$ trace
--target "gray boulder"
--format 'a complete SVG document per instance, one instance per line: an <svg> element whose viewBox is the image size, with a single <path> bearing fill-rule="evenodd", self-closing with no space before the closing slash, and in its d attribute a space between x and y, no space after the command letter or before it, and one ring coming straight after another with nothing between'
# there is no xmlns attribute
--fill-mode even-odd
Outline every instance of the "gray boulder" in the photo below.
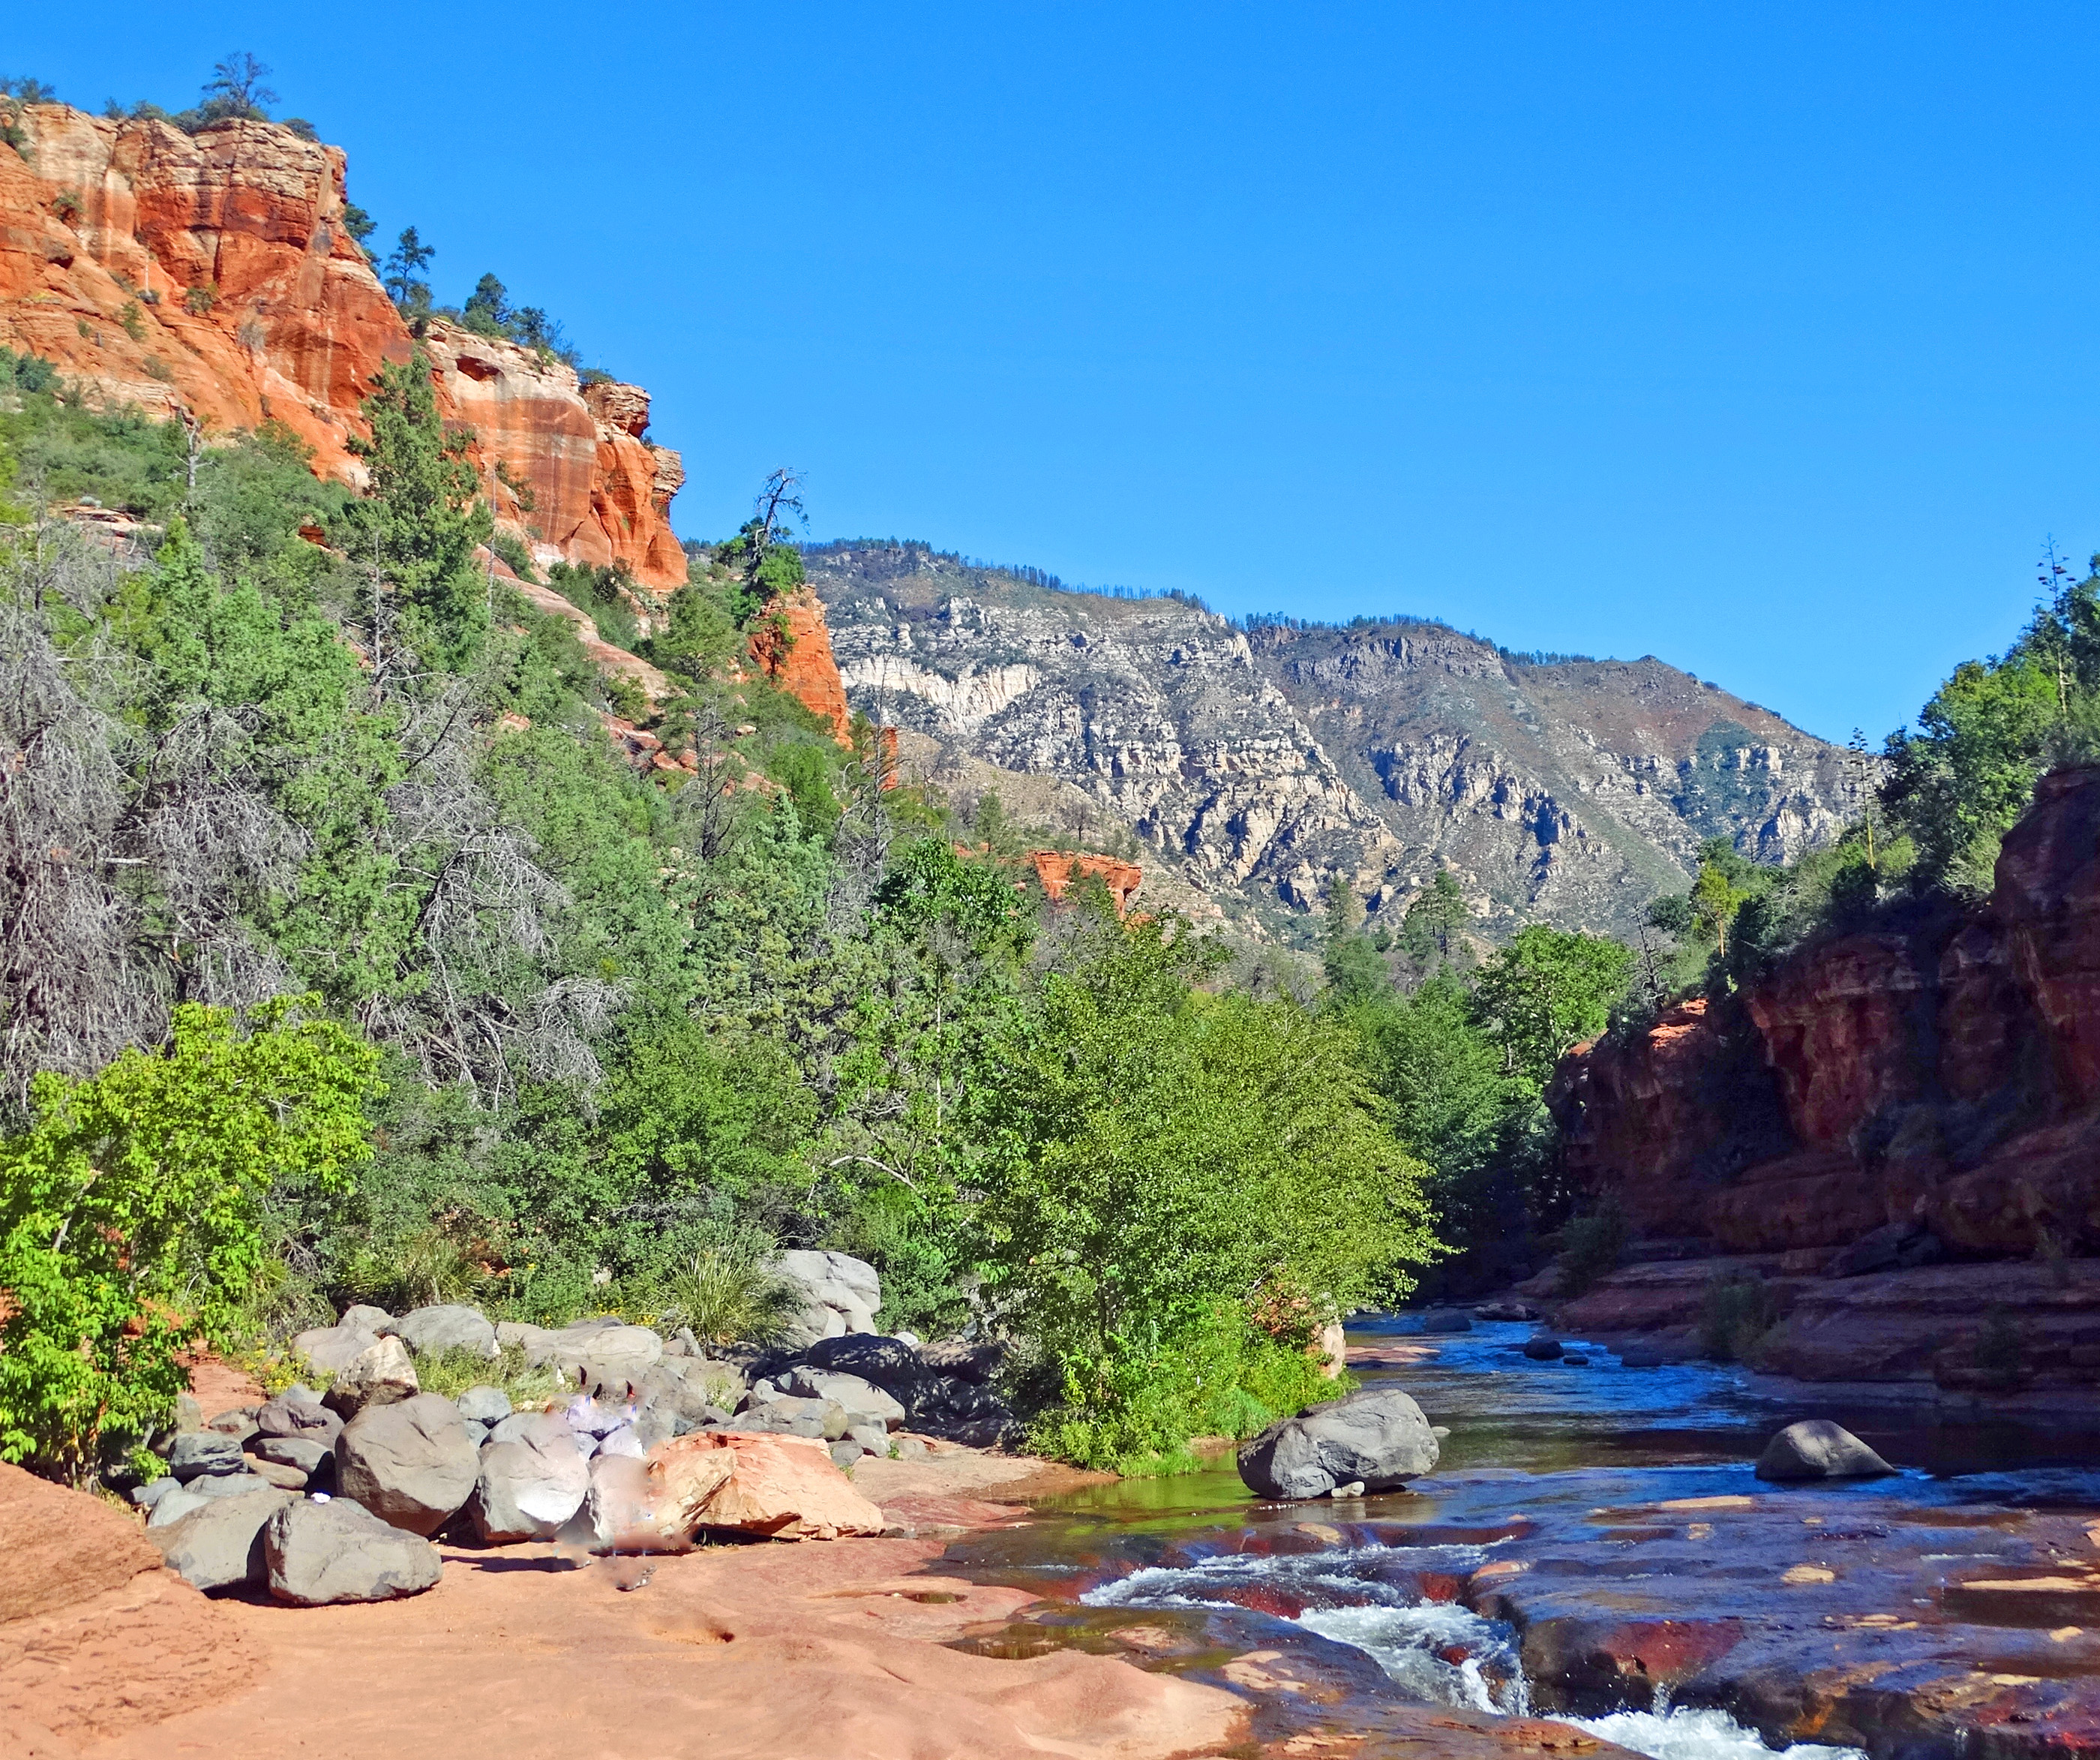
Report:
<svg viewBox="0 0 2100 1760"><path fill-rule="evenodd" d="M206 1430L179 1434L170 1445L169 1466L171 1475L184 1484L204 1475L237 1475L245 1470L246 1462L240 1439L220 1431Z"/></svg>
<svg viewBox="0 0 2100 1760"><path fill-rule="evenodd" d="M800 1312L785 1332L790 1342L804 1345L824 1338L875 1332L875 1315L881 1302L879 1273L866 1262L838 1252L797 1249L781 1252L767 1263L770 1271L800 1287L804 1298Z"/></svg>
<svg viewBox="0 0 2100 1760"><path fill-rule="evenodd" d="M494 1328L479 1308L466 1305L445 1304L417 1308L390 1323L386 1329L402 1339L416 1355L423 1355L452 1351L462 1351L485 1359L496 1359L501 1353Z"/></svg>
<svg viewBox="0 0 2100 1760"><path fill-rule="evenodd" d="M1339 1486L1360 1482L1367 1491L1388 1490L1435 1470L1439 1454L1437 1440L1416 1402L1396 1389L1367 1389L1334 1401L1322 1402L1274 1425L1240 1449L1237 1462L1242 1480L1260 1496L1297 1500L1329 1495Z"/></svg>
<svg viewBox="0 0 2100 1760"><path fill-rule="evenodd" d="M271 1513L260 1535L262 1574L274 1598L300 1607L382 1601L417 1594L435 1585L442 1574L442 1559L427 1540L390 1524L356 1504L337 1498L325 1502L311 1500L292 1502Z"/></svg>
<svg viewBox="0 0 2100 1760"><path fill-rule="evenodd" d="M295 1360L310 1371L339 1375L348 1369L353 1362L377 1342L378 1335L366 1327L340 1324L332 1328L308 1329L295 1335L290 1341L290 1351Z"/></svg>
<svg viewBox="0 0 2100 1760"><path fill-rule="evenodd" d="M788 1391L801 1398L832 1400L845 1411L849 1425L866 1422L891 1431L903 1427L907 1417L905 1408L894 1396L861 1377L845 1373L796 1366L785 1373Z"/></svg>
<svg viewBox="0 0 2100 1760"><path fill-rule="evenodd" d="M253 1453L260 1460L311 1475L333 1457L333 1445L297 1437L262 1436L253 1446Z"/></svg>
<svg viewBox="0 0 2100 1760"><path fill-rule="evenodd" d="M621 1426L600 1439L598 1453L599 1456L625 1456L638 1460L645 1457L646 1449L633 1426Z"/></svg>
<svg viewBox="0 0 2100 1760"><path fill-rule="evenodd" d="M324 1398L326 1406L347 1420L368 1408L399 1402L417 1395L421 1386L407 1348L399 1338L390 1335L378 1339L355 1359L331 1386Z"/></svg>
<svg viewBox="0 0 2100 1760"><path fill-rule="evenodd" d="M1550 1361L1557 1360L1564 1355L1564 1347L1559 1341L1550 1337L1534 1337L1525 1342L1522 1348L1522 1354L1531 1360Z"/></svg>
<svg viewBox="0 0 2100 1760"><path fill-rule="evenodd" d="M883 1426L857 1423L849 1426L846 1439L858 1443L865 1452L887 1456L890 1443L889 1431Z"/></svg>
<svg viewBox="0 0 2100 1760"><path fill-rule="evenodd" d="M1418 1328L1422 1333L1430 1334L1453 1334L1469 1333L1473 1328L1472 1317L1462 1311L1454 1308L1430 1311L1423 1316Z"/></svg>
<svg viewBox="0 0 2100 1760"><path fill-rule="evenodd" d="M479 1385L467 1390L457 1397L455 1403L466 1421L493 1426L512 1415L512 1406L510 1399L501 1389Z"/></svg>
<svg viewBox="0 0 2100 1760"><path fill-rule="evenodd" d="M299 1439L330 1448L342 1426L342 1417L322 1404L320 1396L302 1386L295 1386L264 1403L256 1412L256 1429L264 1437Z"/></svg>
<svg viewBox="0 0 2100 1760"><path fill-rule="evenodd" d="M148 1537L161 1552L165 1566L197 1589L208 1592L240 1587L263 1579L262 1531L271 1517L289 1497L290 1493L259 1484L256 1490L242 1495L207 1500L165 1526L148 1528Z"/></svg>
<svg viewBox="0 0 2100 1760"><path fill-rule="evenodd" d="M171 1475L162 1476L135 1488L130 1494L130 1500L135 1506L150 1510L165 1496L179 1489L180 1482Z"/></svg>
<svg viewBox="0 0 2100 1760"><path fill-rule="evenodd" d="M177 1489L163 1494L156 1500L148 1515L147 1526L149 1531L171 1526L187 1515L205 1506L211 1500L186 1486L179 1486ZM248 1475L240 1475L244 1482Z"/></svg>
<svg viewBox="0 0 2100 1760"><path fill-rule="evenodd" d="M393 1317L385 1309L368 1304L357 1304L346 1308L338 1321L339 1326L354 1328L377 1334L391 1327Z"/></svg>
<svg viewBox="0 0 2100 1760"><path fill-rule="evenodd" d="M1771 1439L1756 1464L1755 1475L1761 1479L1786 1482L1889 1475L1896 1471L1864 1442L1833 1422L1818 1419L1798 1422L1785 1427Z"/></svg>
<svg viewBox="0 0 2100 1760"><path fill-rule="evenodd" d="M554 1367L572 1382L579 1382L593 1391L638 1384L663 1355L663 1340L652 1330L615 1321L586 1321L523 1344L527 1364Z"/></svg>
<svg viewBox="0 0 2100 1760"><path fill-rule="evenodd" d="M474 1489L479 1471L479 1454L452 1401L439 1395L419 1394L403 1401L365 1408L346 1425L336 1445L338 1497L357 1503L391 1525L419 1535L429 1536L464 1506Z"/></svg>
<svg viewBox="0 0 2100 1760"><path fill-rule="evenodd" d="M492 1443L480 1453L477 1483L468 1510L477 1532L486 1544L504 1544L553 1538L582 1505L589 1484L588 1463L573 1432L559 1414L518 1413L504 1423L517 1426L513 1435Z"/></svg>
<svg viewBox="0 0 2100 1760"><path fill-rule="evenodd" d="M550 1416L566 1430L569 1427L559 1414L549 1414L536 1411L519 1411L492 1426L487 1440L491 1446L521 1439L535 1423Z"/></svg>

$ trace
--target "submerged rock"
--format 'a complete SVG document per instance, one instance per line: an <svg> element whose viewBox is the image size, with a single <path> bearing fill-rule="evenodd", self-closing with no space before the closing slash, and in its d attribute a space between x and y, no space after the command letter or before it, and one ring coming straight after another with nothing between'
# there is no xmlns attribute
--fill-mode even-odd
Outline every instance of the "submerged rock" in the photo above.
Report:
<svg viewBox="0 0 2100 1760"><path fill-rule="evenodd" d="M1273 1426L1241 1449L1237 1460L1241 1477L1251 1489L1264 1497L1298 1499L1328 1496L1339 1486L1359 1482L1369 1492L1392 1489L1434 1470L1439 1457L1438 1442L1416 1402L1396 1389L1371 1389L1312 1406Z"/></svg>

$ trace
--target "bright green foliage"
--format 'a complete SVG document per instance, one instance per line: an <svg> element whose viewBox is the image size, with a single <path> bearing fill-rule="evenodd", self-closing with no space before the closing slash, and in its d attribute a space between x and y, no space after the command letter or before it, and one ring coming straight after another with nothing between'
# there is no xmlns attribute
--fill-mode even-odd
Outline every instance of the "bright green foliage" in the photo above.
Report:
<svg viewBox="0 0 2100 1760"><path fill-rule="evenodd" d="M1479 1001L1512 1072L1543 1086L1562 1055L1576 1044L1601 1034L1629 986L1634 957L1631 949L1611 939L1531 924L1482 966L1478 982Z"/></svg>
<svg viewBox="0 0 2100 1760"><path fill-rule="evenodd" d="M383 365L361 408L372 428L371 438L349 442L371 471L370 493L345 506L339 541L355 566L372 568L382 583L385 603L373 608L375 637L386 648L403 642L428 666L458 672L472 664L488 627L488 586L485 570L474 565L474 551L490 537L493 525L488 507L474 499L479 483L465 454L471 436L465 431L447 431L437 413L430 363L419 347L406 362ZM388 630L388 610L399 616L399 633Z"/></svg>
<svg viewBox="0 0 2100 1760"><path fill-rule="evenodd" d="M174 1352L195 1337L220 1341L265 1263L264 1207L273 1184L291 1178L341 1190L371 1153L362 1108L375 1091L373 1053L333 1023L299 1019L282 1003L259 1011L245 1030L227 1013L188 1004L178 1009L165 1051L128 1050L91 1081L38 1077L29 1130L0 1144L0 1286L10 1293L10 1312L0 1328L0 1454L77 1478L94 1464L105 1440L140 1439L165 1417L184 1378Z"/></svg>
<svg viewBox="0 0 2100 1760"><path fill-rule="evenodd" d="M1314 1322L1408 1289L1410 1271L1435 1252L1420 1192L1427 1170L1401 1150L1361 1073L1347 1030L1290 1004L1209 995L1194 986L1215 960L1189 936L1159 921L1104 930L1093 952L1073 970L1048 976L1025 1021L999 1045L975 1103L985 1148L972 1181L984 1192L974 1221L990 1292L1016 1312L1066 1404L1093 1413L1122 1402L1118 1391L1142 1364L1164 1364L1226 1298L1251 1314L1282 1298Z"/></svg>

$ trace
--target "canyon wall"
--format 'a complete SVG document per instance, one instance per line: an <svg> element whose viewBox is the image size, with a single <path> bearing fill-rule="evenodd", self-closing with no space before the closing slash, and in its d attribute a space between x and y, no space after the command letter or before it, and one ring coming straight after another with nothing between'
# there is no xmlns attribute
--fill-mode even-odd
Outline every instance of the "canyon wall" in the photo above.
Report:
<svg viewBox="0 0 2100 1760"><path fill-rule="evenodd" d="M191 135L161 120L111 121L55 104L24 106L20 150L0 144L0 345L47 357L102 401L196 425L206 440L276 421L313 449L315 471L358 484L363 470L347 444L365 431L357 408L382 364L407 360L415 341L346 225L346 156L276 125L227 120ZM667 590L685 579L685 561L668 524L669 502L683 478L677 455L647 441L648 394L623 384L581 385L572 369L550 358L437 321L426 336L444 415L476 429L475 458L505 524L547 559L627 567L645 586ZM498 484L496 466L524 493Z"/></svg>
<svg viewBox="0 0 2100 1760"><path fill-rule="evenodd" d="M1841 1249L1889 1224L1962 1255L2013 1256L2100 1249L2100 768L2071 768L2045 777L2031 809L2004 842L1990 899L1975 909L1921 909L1877 929L1811 945L1729 1004L1680 1006L1645 1033L1579 1049L1564 1061L1550 1094L1570 1170L1594 1193L1615 1197L1639 1233L1702 1240L1711 1251L1758 1254Z"/></svg>
<svg viewBox="0 0 2100 1760"><path fill-rule="evenodd" d="M1338 629L1242 628L1192 604L1063 591L917 546L868 542L812 551L805 565L825 604L849 701L933 743L937 774L988 764L1007 776L1052 779L1090 804L1067 827L1086 839L1115 826L1145 847L1147 874L1167 875L1241 928L1295 937L1338 873L1357 891L1374 924L1394 922L1440 869L1454 874L1490 940L1536 920L1631 937L1655 895L1687 890L1701 840L1719 836L1759 860L1791 859L1829 839L1855 809L1842 753L1765 710L1655 660L1530 665L1444 626L1408 619Z"/></svg>

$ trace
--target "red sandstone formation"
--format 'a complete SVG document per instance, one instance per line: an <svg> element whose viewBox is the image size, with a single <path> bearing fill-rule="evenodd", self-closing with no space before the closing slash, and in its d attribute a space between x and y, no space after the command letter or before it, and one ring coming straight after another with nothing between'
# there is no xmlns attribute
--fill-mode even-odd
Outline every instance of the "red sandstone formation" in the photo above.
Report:
<svg viewBox="0 0 2100 1760"><path fill-rule="evenodd" d="M1547 1099L1562 1123L1569 1168L1593 1191L1612 1194L1641 1232L1704 1238L1719 1249L1754 1254L1841 1248L1884 1223L1923 1223L1948 1245L1973 1253L2010 1255L2100 1246L2100 768L2075 768L2043 779L2031 811L2005 840L1988 904L1910 931L1849 936L1807 948L1742 997L1740 1012L1684 1004L1634 1040L1577 1049L1563 1065Z"/></svg>
<svg viewBox="0 0 2100 1760"><path fill-rule="evenodd" d="M412 339L358 245L344 229L345 155L271 124L226 121L190 136L165 122L99 118L60 104L25 106L22 151L0 145L0 344L46 356L108 400L198 423L207 438L278 421L314 449L315 471L356 483L362 471L346 444L364 428L357 409L380 365L408 359ZM646 442L647 394L629 385L582 387L567 367L439 322L427 338L445 415L476 427L476 463L488 479L500 461L536 504L528 512L507 489L496 489L499 515L549 555L603 566L623 562L642 585L667 590L685 580L685 561L667 521L669 502L683 477L677 456Z"/></svg>
<svg viewBox="0 0 2100 1760"><path fill-rule="evenodd" d="M1103 855L1075 854L1052 850L1036 850L1027 852L1046 895L1054 903L1061 900L1067 887L1084 878L1098 878L1109 888L1119 916L1125 913L1142 882L1143 873L1140 865Z"/></svg>
<svg viewBox="0 0 2100 1760"><path fill-rule="evenodd" d="M805 586L774 599L751 639L751 655L769 678L831 725L840 745L851 744L851 718L842 681L837 669L823 607L814 590Z"/></svg>

